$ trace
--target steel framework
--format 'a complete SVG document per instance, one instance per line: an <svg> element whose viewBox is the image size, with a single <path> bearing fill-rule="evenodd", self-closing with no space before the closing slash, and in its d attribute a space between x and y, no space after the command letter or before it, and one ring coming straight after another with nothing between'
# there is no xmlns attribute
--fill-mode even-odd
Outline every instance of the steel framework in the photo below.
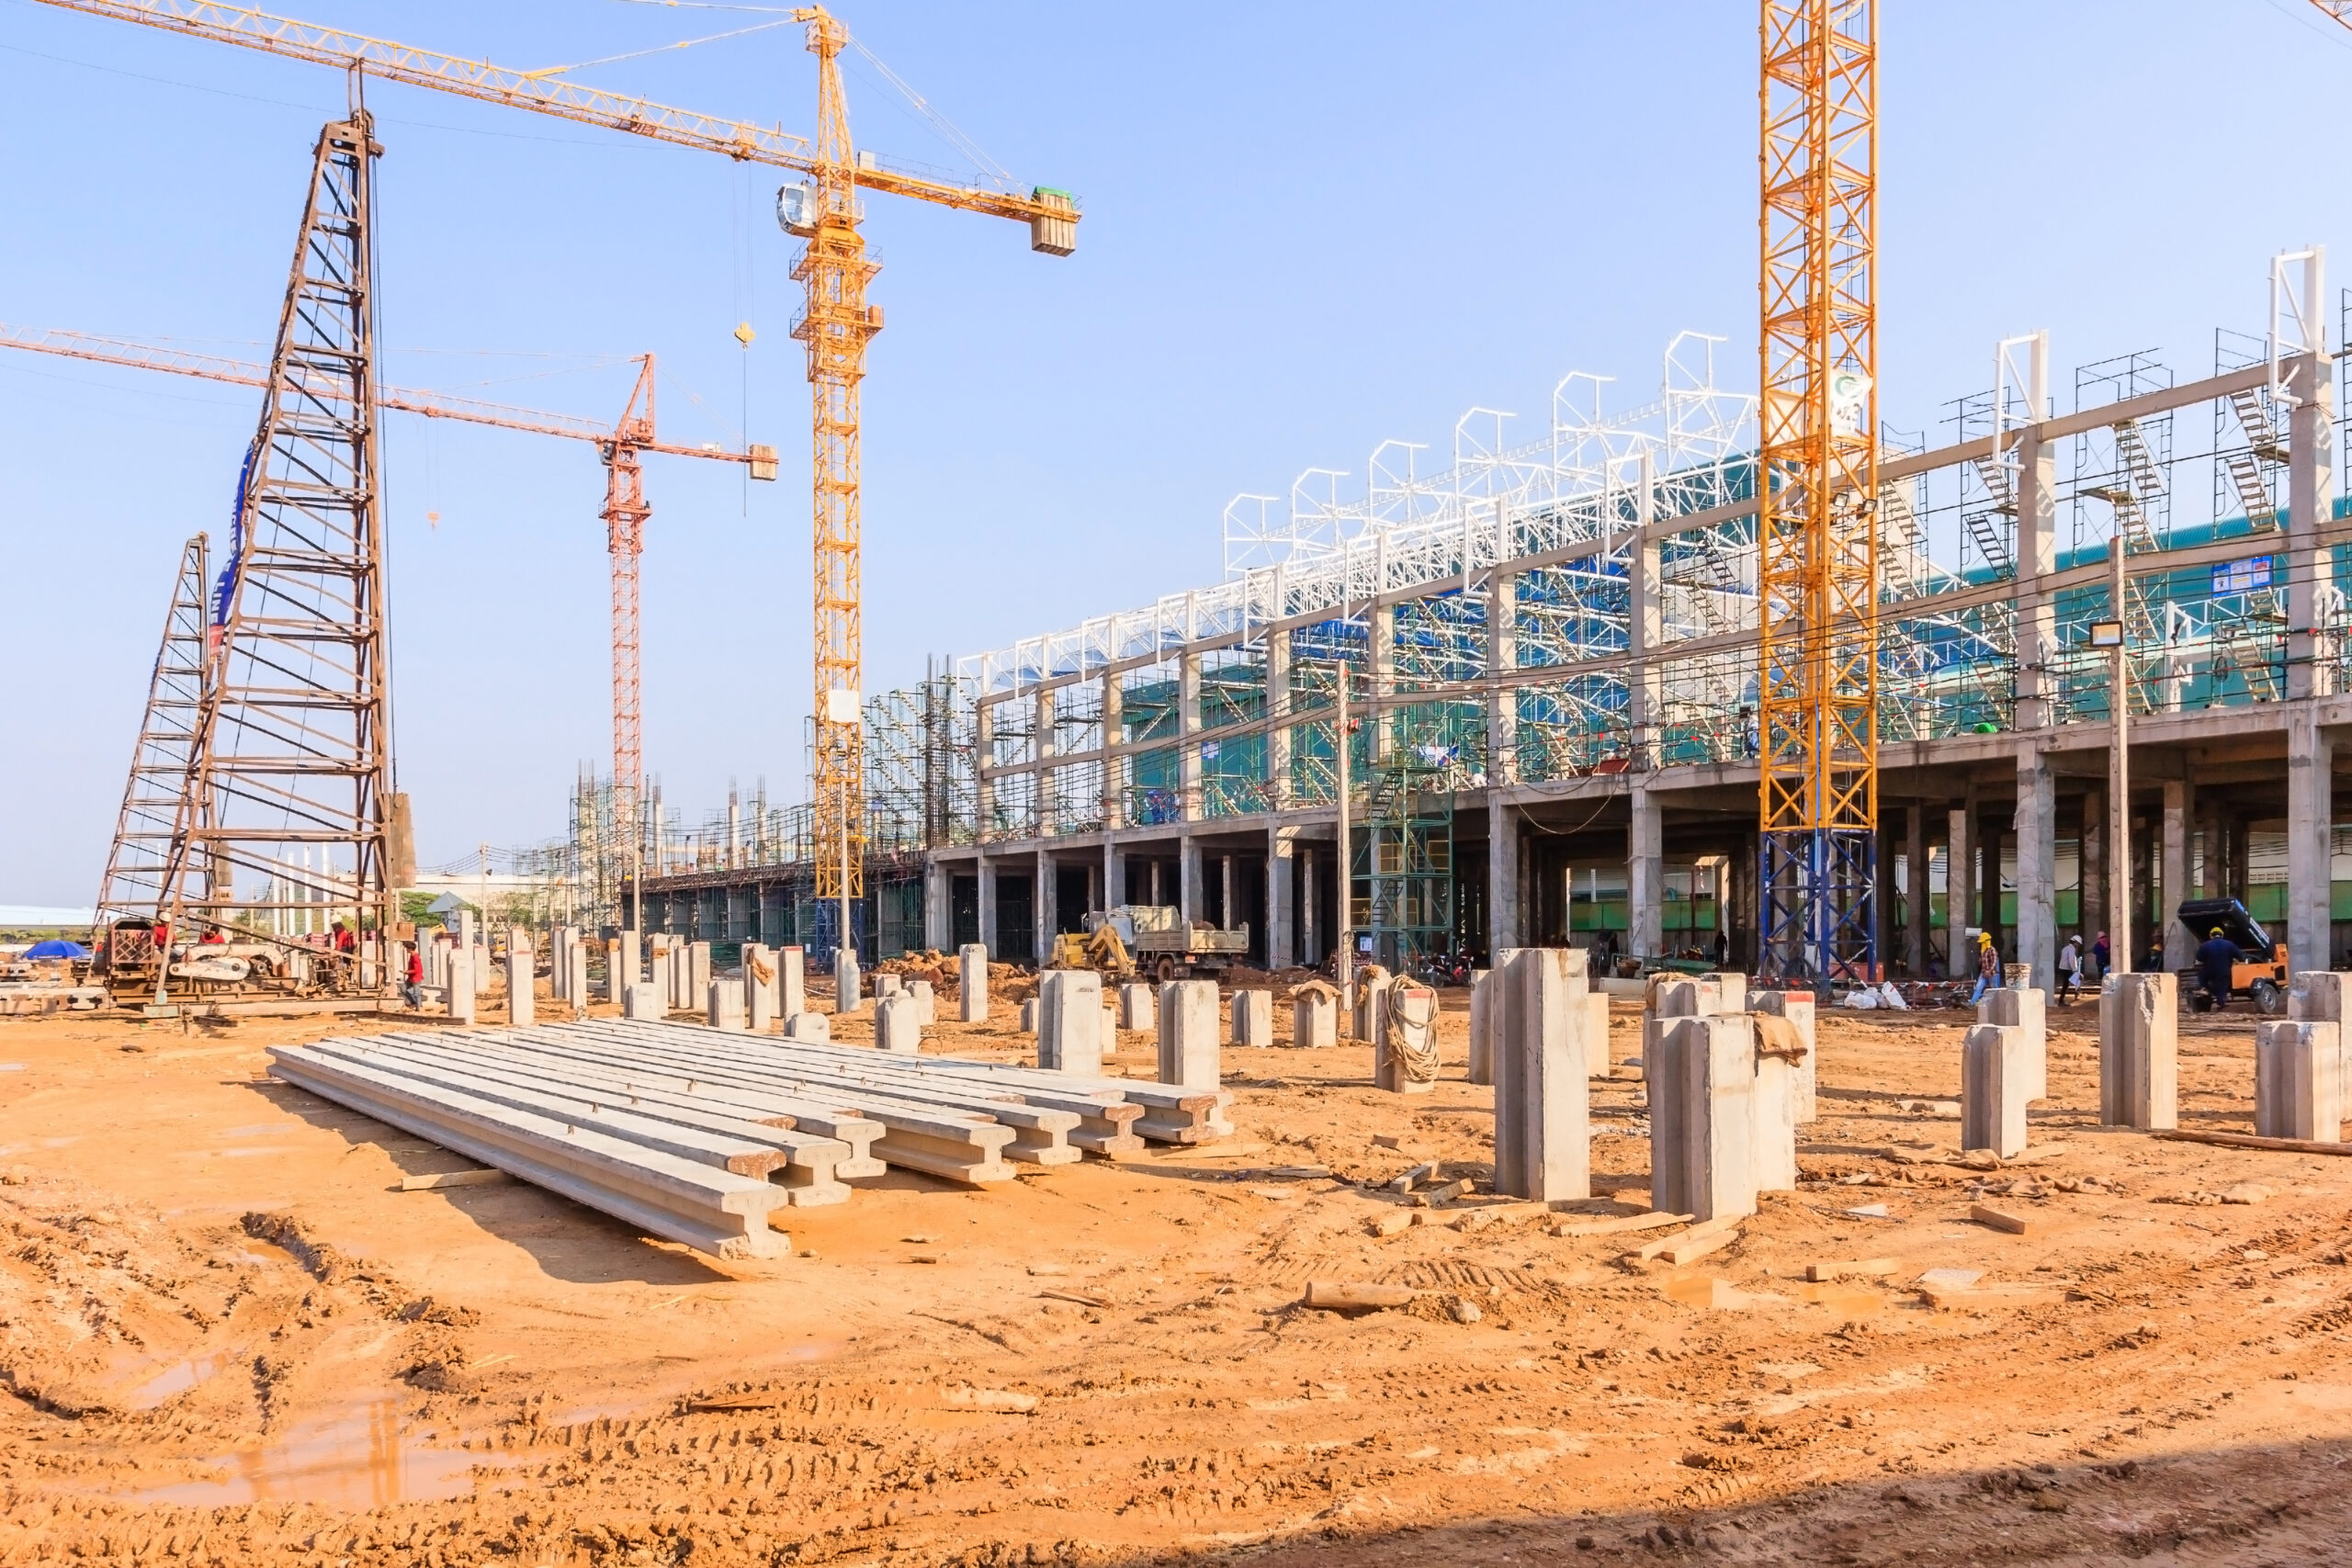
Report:
<svg viewBox="0 0 2352 1568"><path fill-rule="evenodd" d="M1869 976L1874 967L1872 907L1877 814L1878 421L1875 373L1876 0L1763 0L1762 16L1761 400L1759 419L1760 808L1763 970L1817 987Z"/></svg>
<svg viewBox="0 0 2352 1568"><path fill-rule="evenodd" d="M276 927L323 931L334 919L389 926L393 915L386 847L391 802L390 690L379 516L371 216L373 160L380 154L366 110L322 129L274 352L262 419L252 447L217 604L217 647L158 899L175 930L188 919L217 928L266 915ZM239 898L232 883L243 873L265 879L258 897Z"/></svg>
<svg viewBox="0 0 2352 1568"><path fill-rule="evenodd" d="M194 758L209 666L209 538L200 533L186 542L178 568L116 830L96 905L95 924L102 931L114 919L131 916L154 917L161 908L181 803Z"/></svg>

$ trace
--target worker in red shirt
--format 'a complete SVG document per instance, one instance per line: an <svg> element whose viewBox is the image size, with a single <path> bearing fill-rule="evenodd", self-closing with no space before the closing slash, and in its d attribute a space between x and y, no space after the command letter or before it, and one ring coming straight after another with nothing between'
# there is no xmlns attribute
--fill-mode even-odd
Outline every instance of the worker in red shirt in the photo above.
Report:
<svg viewBox="0 0 2352 1568"><path fill-rule="evenodd" d="M403 987L403 995L408 1006L413 1010L421 1010L423 1003L423 967L420 952L413 946L408 956L407 968Z"/></svg>

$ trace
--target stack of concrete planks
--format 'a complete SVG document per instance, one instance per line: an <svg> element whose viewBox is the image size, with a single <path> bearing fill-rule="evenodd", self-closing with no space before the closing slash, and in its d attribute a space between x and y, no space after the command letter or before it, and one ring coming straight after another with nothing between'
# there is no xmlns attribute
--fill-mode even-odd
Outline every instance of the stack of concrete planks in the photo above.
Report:
<svg viewBox="0 0 2352 1568"><path fill-rule="evenodd" d="M896 1167L976 1186L1012 1179L1019 1166L1047 1168L1140 1151L1146 1140L1194 1145L1229 1134L1229 1093L1117 1079L1084 1078L1001 1065L777 1040L680 1023L602 1021L516 1029L404 1031L271 1049L273 1076L660 1235L726 1258L782 1256L790 1242L767 1224L775 1209L846 1201L846 1181Z"/></svg>

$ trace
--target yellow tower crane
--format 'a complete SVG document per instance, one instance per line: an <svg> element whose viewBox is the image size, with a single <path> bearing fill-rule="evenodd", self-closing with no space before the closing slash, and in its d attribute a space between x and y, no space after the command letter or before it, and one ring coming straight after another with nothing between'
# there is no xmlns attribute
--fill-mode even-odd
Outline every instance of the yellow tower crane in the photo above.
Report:
<svg viewBox="0 0 2352 1568"><path fill-rule="evenodd" d="M865 298L876 271L860 234L859 191L873 191L1029 223L1032 250L1066 257L1075 250L1079 204L1069 193L1041 186L1023 191L1002 178L961 186L891 167L853 148L838 57L850 41L847 27L820 6L796 10L819 64L819 134L815 144L775 128L681 109L564 81L565 67L519 71L234 6L195 0L41 0L44 4L546 114L792 171L804 179L779 191L778 220L808 245L794 272L808 287L807 309L792 333L807 345L813 403L815 739L812 797L817 831L817 893L840 901L842 943L852 942L849 905L863 895L864 794L861 715L859 394L867 342L881 329L881 311Z"/></svg>

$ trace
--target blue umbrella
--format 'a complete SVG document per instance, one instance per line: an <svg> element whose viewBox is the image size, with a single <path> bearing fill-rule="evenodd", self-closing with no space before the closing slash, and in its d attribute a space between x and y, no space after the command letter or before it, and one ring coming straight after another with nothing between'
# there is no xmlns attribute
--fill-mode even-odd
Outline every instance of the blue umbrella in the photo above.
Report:
<svg viewBox="0 0 2352 1568"><path fill-rule="evenodd" d="M28 959L77 959L90 957L89 951L78 943L62 940L50 940L36 944L27 950L23 956Z"/></svg>

